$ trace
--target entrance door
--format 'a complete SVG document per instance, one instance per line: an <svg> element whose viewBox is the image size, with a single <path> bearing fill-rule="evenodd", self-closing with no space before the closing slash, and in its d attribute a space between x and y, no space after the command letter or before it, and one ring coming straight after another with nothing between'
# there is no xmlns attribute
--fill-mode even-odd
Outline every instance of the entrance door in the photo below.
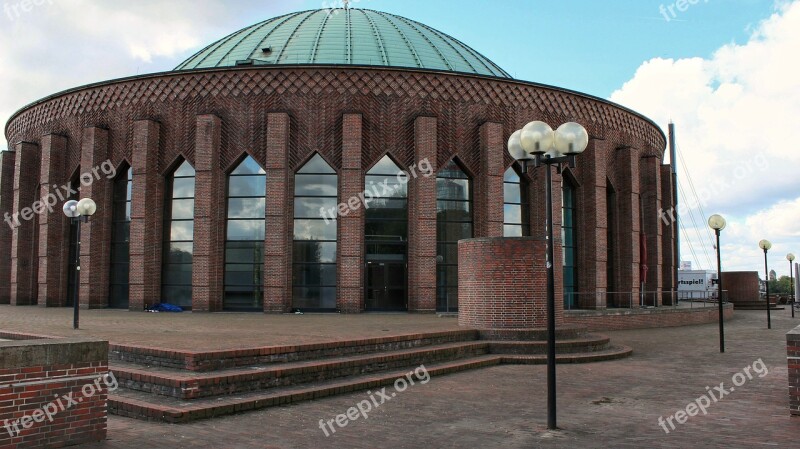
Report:
<svg viewBox="0 0 800 449"><path fill-rule="evenodd" d="M403 311L407 310L406 273L406 267L405 263L372 261L367 263L366 296L366 309L370 311Z"/></svg>

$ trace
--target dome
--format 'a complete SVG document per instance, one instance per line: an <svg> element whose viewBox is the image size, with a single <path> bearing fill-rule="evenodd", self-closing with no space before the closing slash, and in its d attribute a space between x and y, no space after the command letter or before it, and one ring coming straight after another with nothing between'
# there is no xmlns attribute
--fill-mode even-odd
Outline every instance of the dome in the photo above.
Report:
<svg viewBox="0 0 800 449"><path fill-rule="evenodd" d="M184 70L252 65L293 65L304 64L397 67L448 71L509 78L509 74L481 54L452 37L425 25L396 15L366 9L340 8L313 10L283 15L240 30L208 46L178 66L175 70Z"/></svg>

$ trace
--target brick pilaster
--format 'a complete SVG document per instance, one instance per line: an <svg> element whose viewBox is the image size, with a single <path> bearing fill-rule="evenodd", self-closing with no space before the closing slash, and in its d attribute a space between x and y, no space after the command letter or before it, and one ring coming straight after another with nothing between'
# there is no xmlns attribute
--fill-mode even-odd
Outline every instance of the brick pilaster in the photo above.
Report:
<svg viewBox="0 0 800 449"><path fill-rule="evenodd" d="M677 289L675 274L675 267L677 263L675 256L674 240L676 229L670 212L674 212L673 188L671 166L669 165L660 165L661 176L660 183L661 196L662 200L661 205L662 210L658 212L662 235L662 277L663 303L671 305L673 300L671 292Z"/></svg>
<svg viewBox="0 0 800 449"><path fill-rule="evenodd" d="M0 304L10 304L11 264L11 248L13 231L11 225L13 221L11 217L13 215L14 197L14 177L16 153L12 151L4 151L0 153L0 213L2 213L4 222L0 226Z"/></svg>
<svg viewBox="0 0 800 449"><path fill-rule="evenodd" d="M602 309L606 307L608 250L607 195L607 170L605 157L607 153L604 140L591 139L587 150L576 159L581 175L581 207L577 210L579 235L578 281L579 291L585 293L578 298L580 308L588 309Z"/></svg>
<svg viewBox="0 0 800 449"><path fill-rule="evenodd" d="M163 201L164 179L159 173L158 157L159 159L160 124L150 120L134 121L133 137L132 166L133 172L130 234L130 295L129 310L140 311L153 304L161 302L161 270L163 231Z"/></svg>
<svg viewBox="0 0 800 449"><path fill-rule="evenodd" d="M640 201L639 150L628 147L617 149L616 154L618 173L618 190L617 199L619 216L623 218L619 222L619 246L618 251L620 262L619 287L621 292L632 293L633 297L632 301L626 297L617 298L621 306L628 306L628 302L634 307L638 307L639 303L640 281L640 222L641 218L640 209Z"/></svg>
<svg viewBox="0 0 800 449"><path fill-rule="evenodd" d="M62 211L62 206L65 202L59 199L59 195L64 196L60 187L65 184L64 164L67 148L67 137L55 135L46 135L42 139L39 198L45 199L48 205L52 203L52 208L41 215L39 219L38 278L38 306L57 307L66 306L67 294L67 259L69 252L68 221Z"/></svg>
<svg viewBox="0 0 800 449"><path fill-rule="evenodd" d="M640 159L642 217L643 227L642 231L646 238L647 264L646 294L645 305L661 304L662 274L662 228L658 213L661 209L661 196L660 161L658 157L651 156Z"/></svg>
<svg viewBox="0 0 800 449"><path fill-rule="evenodd" d="M193 272L193 311L215 312L221 310L224 280L223 256L225 233L224 221L225 217L224 190L220 186L224 186L225 178L220 167L220 155L222 124L221 118L211 115L202 115L197 117L195 150L196 170Z"/></svg>
<svg viewBox="0 0 800 449"><path fill-rule="evenodd" d="M38 190L40 151L36 144L25 142L16 145L16 151L14 185L14 203L13 210L20 215L15 217L19 226L15 227L12 233L11 250L11 286L10 303L14 305L36 305L38 284L37 274L38 270L38 225L39 214L33 213L33 203L38 200Z"/></svg>
<svg viewBox="0 0 800 449"><path fill-rule="evenodd" d="M109 131L98 127L88 127L83 130L81 152L81 187L80 198L91 198L97 203L97 212L87 223L81 225L80 258L81 264L79 298L81 308L106 308L109 302L110 260L112 209L113 177L110 179L105 176L96 177L92 170L108 160L109 150Z"/></svg>
<svg viewBox="0 0 800 449"><path fill-rule="evenodd" d="M409 201L409 312L436 312L436 244L437 226L436 203L436 176L420 176L410 181ZM437 119L430 117L418 117L415 122L415 162L418 166L420 161L427 159L434 173L438 172L437 153Z"/></svg>
<svg viewBox="0 0 800 449"><path fill-rule="evenodd" d="M480 143L481 173L476 191L477 195L477 206L480 211L474 215L479 219L475 221L475 237L502 237L504 233L504 207L502 199L504 195L504 156L505 148L503 140L503 124L486 122L480 128Z"/></svg>
<svg viewBox="0 0 800 449"><path fill-rule="evenodd" d="M266 168L267 178L265 254L264 267L264 312L269 313L285 313L291 310L291 279L292 241L289 237L291 216L287 212L290 199L288 188L288 161L290 130L290 117L285 113L272 113L267 116Z"/></svg>
<svg viewBox="0 0 800 449"><path fill-rule="evenodd" d="M346 215L338 217L338 244L337 248L338 268L337 307L344 313L358 313L364 309L364 222L365 212L363 207L359 207L354 210L350 210ZM362 116L358 114L345 114L343 118L342 135L342 167L339 179L339 202L346 204L352 198L357 198L364 190L364 175L362 169Z"/></svg>

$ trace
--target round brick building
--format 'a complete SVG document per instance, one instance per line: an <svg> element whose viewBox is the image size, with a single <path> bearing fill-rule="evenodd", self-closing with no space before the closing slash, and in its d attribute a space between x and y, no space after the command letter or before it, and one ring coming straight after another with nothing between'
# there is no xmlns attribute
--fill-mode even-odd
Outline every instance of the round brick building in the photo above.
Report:
<svg viewBox="0 0 800 449"><path fill-rule="evenodd" d="M431 27L398 16L362 9L311 10L274 18L239 31L204 48L172 71L103 82L58 93L24 107L10 118L5 131L11 150L0 155L0 202L6 223L0 229L0 303L62 307L76 301L88 308L110 307L137 310L162 301L201 311L406 311L413 312L456 311L458 306L458 241L469 237L544 236L543 168L523 172L506 151L508 135L531 120L543 120L554 127L571 120L587 127L592 140L575 167L554 178L557 225L564 227L557 239L557 287L570 307L605 308L614 297L603 292L639 292L643 248L647 253L647 292L670 290L674 284L673 233L658 212L673 207L670 167L662 164L666 138L653 122L631 110L578 92L516 80L474 49ZM91 196L99 210L83 228L80 250L73 229L60 210L64 200ZM82 253L78 298L73 293L74 253Z"/></svg>

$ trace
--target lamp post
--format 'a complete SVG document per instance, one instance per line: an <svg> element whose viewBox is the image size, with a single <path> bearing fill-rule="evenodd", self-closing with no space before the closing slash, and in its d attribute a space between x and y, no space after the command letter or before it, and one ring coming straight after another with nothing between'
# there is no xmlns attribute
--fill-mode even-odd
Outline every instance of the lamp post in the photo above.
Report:
<svg viewBox="0 0 800 449"><path fill-rule="evenodd" d="M546 262L547 276L547 427L552 430L557 429L556 420L556 380L555 325L555 296L552 194L552 166L555 165L560 172L563 163L573 168L575 164L575 156L582 153L588 145L589 137L585 127L573 122L564 123L555 131L546 123L539 121L533 121L511 135L508 144L509 153L522 164L523 172L527 171L528 163L532 162L534 167L546 165L546 208L547 258Z"/></svg>
<svg viewBox="0 0 800 449"><path fill-rule="evenodd" d="M764 239L759 242L759 246L764 252L764 257L766 280L766 293L767 313L768 329L771 329L770 301L769 286L769 273L767 257L768 252L772 245L770 241Z"/></svg>
<svg viewBox="0 0 800 449"><path fill-rule="evenodd" d="M788 253L786 258L789 263L790 273L790 287L791 301L792 317L795 318L794 304L795 306L795 295L793 275L793 262L795 259L795 255L792 253Z"/></svg>
<svg viewBox="0 0 800 449"><path fill-rule="evenodd" d="M718 279L717 278L718 290L719 316L719 330L720 352L724 354L724 331L723 308L723 285L721 273L721 259L720 236L721 232L726 226L726 220L721 215L715 214L710 217L707 224L715 231L716 237L716 253L717 257Z"/></svg>
<svg viewBox="0 0 800 449"><path fill-rule="evenodd" d="M70 219L71 223L76 225L76 238L75 271L73 274L74 287L73 298L73 327L75 330L79 329L79 300L78 296L79 288L80 254L81 223L88 222L89 218L94 215L97 209L96 203L89 198L85 198L79 201L71 200L65 203L63 207L64 214Z"/></svg>

